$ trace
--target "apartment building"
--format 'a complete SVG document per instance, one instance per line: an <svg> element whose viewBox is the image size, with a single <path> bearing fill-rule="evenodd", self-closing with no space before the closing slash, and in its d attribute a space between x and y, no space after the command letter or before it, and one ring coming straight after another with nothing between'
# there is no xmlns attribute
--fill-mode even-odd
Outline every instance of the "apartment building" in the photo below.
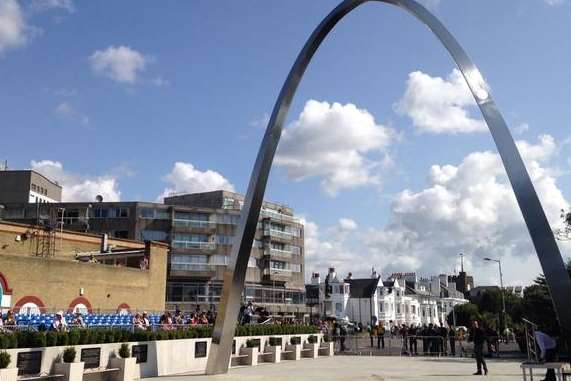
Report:
<svg viewBox="0 0 571 381"><path fill-rule="evenodd" d="M130 202L57 203L41 205L27 204L5 204L4 220L31 224L36 221L68 230L96 233L105 233L115 238L162 241L170 244L166 299L168 308L193 309L197 307L216 309L221 294L224 270L228 262L244 199L242 195L226 191L215 191L202 193L179 195L165 198L164 203ZM264 201L253 245L247 274L244 301L251 300L275 313L300 315L305 314L307 308L304 301L304 243L303 226L295 216L292 209L284 205Z"/></svg>

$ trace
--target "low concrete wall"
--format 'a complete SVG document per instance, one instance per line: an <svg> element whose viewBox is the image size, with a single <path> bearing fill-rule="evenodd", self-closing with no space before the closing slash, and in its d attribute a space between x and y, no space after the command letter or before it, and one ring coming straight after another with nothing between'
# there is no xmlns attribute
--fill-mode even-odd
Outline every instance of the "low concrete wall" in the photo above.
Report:
<svg viewBox="0 0 571 381"><path fill-rule="evenodd" d="M147 345L147 361L135 365L134 374L135 378L153 377L205 371L206 365L211 343L211 338L203 338L199 339L187 339L141 342L130 342L129 346L140 345ZM7 349L13 360L8 368L16 368L18 353L42 351L41 374L54 374L54 364L63 353L65 346L56 347ZM77 354L75 362L81 362L81 350L88 348L101 348L99 368L111 368L111 359L118 356L121 343L112 343L110 344L99 344L79 345L75 346ZM259 339L262 350L269 342L270 337L278 337L282 338L281 350L285 350L285 346L289 344L291 337L300 337L302 343L306 343L310 334L296 334L292 335L282 335L235 337L236 354L241 348L246 346L246 341L252 339ZM195 351L198 343L206 343L206 351L204 356L197 358ZM89 381L95 381L106 377L96 374L89 374ZM315 334L321 343L322 339L322 334Z"/></svg>

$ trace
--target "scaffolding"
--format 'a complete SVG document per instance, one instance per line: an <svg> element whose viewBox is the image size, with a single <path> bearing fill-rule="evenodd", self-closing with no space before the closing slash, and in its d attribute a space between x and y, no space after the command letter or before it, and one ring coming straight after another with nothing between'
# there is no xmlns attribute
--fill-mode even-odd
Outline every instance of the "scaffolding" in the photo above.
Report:
<svg viewBox="0 0 571 381"><path fill-rule="evenodd" d="M60 230L60 236L63 237L63 217L65 209L63 208L50 208L47 218L40 219L38 210L38 217L35 231L33 233L36 238L36 248L35 255L39 257L51 257L55 256L56 250L56 239L57 231Z"/></svg>

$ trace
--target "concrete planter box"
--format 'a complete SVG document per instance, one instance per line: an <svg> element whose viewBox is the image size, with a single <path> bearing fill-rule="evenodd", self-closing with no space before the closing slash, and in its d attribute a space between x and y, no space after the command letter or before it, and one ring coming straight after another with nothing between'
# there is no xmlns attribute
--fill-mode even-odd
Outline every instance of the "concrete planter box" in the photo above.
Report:
<svg viewBox="0 0 571 381"><path fill-rule="evenodd" d="M116 380L117 381L131 381L135 379L136 366L137 366L136 362L136 358L112 358L110 361L110 368L119 368L118 374Z"/></svg>
<svg viewBox="0 0 571 381"><path fill-rule="evenodd" d="M84 362L75 362L71 363L54 363L54 370L56 374L64 374L64 381L82 381L83 377L84 369Z"/></svg>
<svg viewBox="0 0 571 381"><path fill-rule="evenodd" d="M260 360L265 362L278 363L281 361L281 350L282 352L281 346L273 346L267 345L264 349L264 353L260 353Z"/></svg>
<svg viewBox="0 0 571 381"><path fill-rule="evenodd" d="M304 343L303 346L302 353L302 357L313 358L317 358L318 356L319 344L317 343Z"/></svg>
<svg viewBox="0 0 571 381"><path fill-rule="evenodd" d="M322 342L319 348L318 354L321 356L326 356L330 357L334 355L334 343L332 342Z"/></svg>
<svg viewBox="0 0 571 381"><path fill-rule="evenodd" d="M134 379L164 376L195 372L205 372L207 359L211 346L211 338L189 339L166 340L143 342L128 342L131 348L138 346L146 347L144 360L133 365ZM240 356L244 353L246 342L252 339L260 339L260 348L268 348L270 337L280 337L282 341L280 359L287 359L298 360L301 356L302 345L289 345L292 337L299 337L303 344L311 334L294 334L290 335L244 336L235 338L236 356ZM15 348L5 350L11 355L12 359L16 359L19 353L34 352L41 352L41 362L40 373L45 375L64 374L64 371L55 371L55 364L67 346L56 346L41 348ZM79 360L83 349L101 348L99 369L120 368L111 361L120 348L121 343L106 343L104 344L87 344L74 346ZM259 351L257 347L255 356L249 355L239 358L235 358L231 361L232 365L249 365L253 362L257 363ZM197 342L207 342L206 355L195 353ZM113 372L106 372L102 378L118 378L118 371ZM98 373L88 371L90 379L94 379L91 374ZM319 333L312 336L321 336Z"/></svg>
<svg viewBox="0 0 571 381"><path fill-rule="evenodd" d="M249 347L245 347L240 349L240 355L243 355L248 356L244 358L242 362L244 365L255 366L258 364L258 359L259 351L258 347L248 348Z"/></svg>
<svg viewBox="0 0 571 381"><path fill-rule="evenodd" d="M0 381L16 381L18 376L18 368L7 368L3 369L0 369Z"/></svg>
<svg viewBox="0 0 571 381"><path fill-rule="evenodd" d="M301 359L301 353L302 345L300 344L286 344L285 347L285 353L282 353L282 358L285 360L292 360L296 361Z"/></svg>

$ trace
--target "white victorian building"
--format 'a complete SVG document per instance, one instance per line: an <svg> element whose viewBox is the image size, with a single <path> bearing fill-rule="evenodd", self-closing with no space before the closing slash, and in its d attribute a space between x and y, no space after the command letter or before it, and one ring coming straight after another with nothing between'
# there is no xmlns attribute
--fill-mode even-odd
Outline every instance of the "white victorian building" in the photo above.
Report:
<svg viewBox="0 0 571 381"><path fill-rule="evenodd" d="M314 295L319 295L317 304L321 316L332 317L366 325L381 323L386 327L404 324L410 325L439 324L446 324L447 317L455 305L468 303L463 294L457 291L454 283L448 282L448 276L444 275L435 276L428 278L418 278L415 273L394 273L385 281L373 270L370 278L353 279L350 272L346 279L339 277L334 268L330 268L324 282L320 282L320 274L314 273L312 277L312 283L307 287L314 290Z"/></svg>

